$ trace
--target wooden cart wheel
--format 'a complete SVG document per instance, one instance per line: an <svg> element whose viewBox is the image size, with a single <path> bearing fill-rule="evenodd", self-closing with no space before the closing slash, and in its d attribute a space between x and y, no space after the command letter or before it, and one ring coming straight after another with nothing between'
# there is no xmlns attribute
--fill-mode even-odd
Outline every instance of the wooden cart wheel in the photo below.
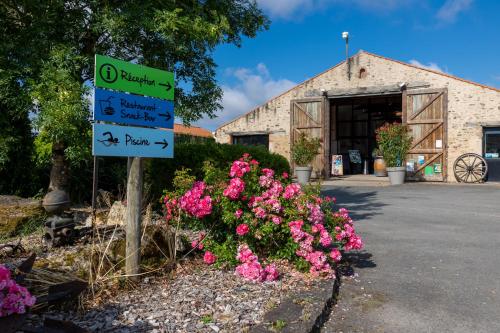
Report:
<svg viewBox="0 0 500 333"><path fill-rule="evenodd" d="M484 158L478 154L472 153L467 153L458 157L454 164L454 171L455 177L458 182L470 183L474 183L483 182L487 174L488 168L487 164Z"/></svg>

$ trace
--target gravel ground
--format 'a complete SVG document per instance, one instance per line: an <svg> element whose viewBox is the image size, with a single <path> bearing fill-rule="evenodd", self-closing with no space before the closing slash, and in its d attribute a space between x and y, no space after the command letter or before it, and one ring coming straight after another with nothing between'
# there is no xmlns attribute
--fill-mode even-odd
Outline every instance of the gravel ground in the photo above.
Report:
<svg viewBox="0 0 500 333"><path fill-rule="evenodd" d="M283 263L277 263L281 273L281 279L275 282L253 283L234 275L233 270L227 271L207 267L198 260L176 270L173 277L145 278L139 286L132 290L122 290L99 304L86 309L83 313L67 312L46 312L44 316L71 321L94 332L246 332L250 326L261 323L265 311L277 307L289 292L308 288L311 281L305 276L294 271ZM38 321L39 317L34 316L31 320Z"/></svg>

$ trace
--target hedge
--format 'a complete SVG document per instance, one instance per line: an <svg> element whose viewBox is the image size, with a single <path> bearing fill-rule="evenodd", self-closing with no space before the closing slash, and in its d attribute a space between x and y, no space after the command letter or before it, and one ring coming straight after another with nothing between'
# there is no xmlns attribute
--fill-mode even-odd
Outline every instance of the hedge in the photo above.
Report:
<svg viewBox="0 0 500 333"><path fill-rule="evenodd" d="M145 183L149 190L152 198L159 198L162 194L164 189L172 189L172 181L175 170L183 168L188 168L192 170L192 174L198 179L204 178L202 168L204 161L211 161L217 168L228 168L233 161L240 158L244 153L248 153L258 161L262 167L273 168L279 175L283 172L290 172L290 166L286 158L280 155L270 152L263 147L255 147L239 145L222 144L211 142L206 143L182 143L174 145L174 159L150 159L146 161L145 170Z"/></svg>

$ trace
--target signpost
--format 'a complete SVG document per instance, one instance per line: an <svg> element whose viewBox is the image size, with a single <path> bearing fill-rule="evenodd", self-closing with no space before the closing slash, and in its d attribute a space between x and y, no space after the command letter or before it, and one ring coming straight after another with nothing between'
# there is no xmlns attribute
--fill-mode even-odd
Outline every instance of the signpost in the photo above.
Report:
<svg viewBox="0 0 500 333"><path fill-rule="evenodd" d="M126 260L125 267L127 276L134 281L138 279L140 260L141 218L143 178L143 157L163 158L173 158L174 136L172 129L174 118L174 77L173 73L128 62L100 55L95 55L95 73L94 82L96 87L101 87L106 89L95 88L94 101L93 128L94 181L93 202L93 212L95 212L96 172L98 167L96 156L118 156L129 157L128 164L127 195L126 230ZM116 124L130 125L122 126Z"/></svg>
<svg viewBox="0 0 500 333"><path fill-rule="evenodd" d="M95 54L95 85L99 87L134 93L142 95L170 100L174 100L174 78L173 73L153 68L135 64L105 56Z"/></svg>
<svg viewBox="0 0 500 333"><path fill-rule="evenodd" d="M123 126L95 123L93 126L93 148L92 146L93 155L100 156L142 157L165 158L173 158L174 135L172 131L157 129Z"/></svg>
<svg viewBox="0 0 500 333"><path fill-rule="evenodd" d="M117 92L96 88L95 91L95 97L93 117L94 120L141 126L158 127L172 129L174 120L174 105L172 101L167 101L159 99Z"/></svg>

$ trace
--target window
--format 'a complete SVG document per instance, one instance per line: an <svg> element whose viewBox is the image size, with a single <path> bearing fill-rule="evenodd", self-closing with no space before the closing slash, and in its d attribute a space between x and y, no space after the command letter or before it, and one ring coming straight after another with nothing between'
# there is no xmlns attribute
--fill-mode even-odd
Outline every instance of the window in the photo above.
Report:
<svg viewBox="0 0 500 333"><path fill-rule="evenodd" d="M488 159L500 159L500 128L484 128L484 157Z"/></svg>
<svg viewBox="0 0 500 333"><path fill-rule="evenodd" d="M237 144L251 146L263 146L267 149L269 149L269 135L267 134L259 134L255 135L233 135L232 138L232 142L233 144Z"/></svg>

